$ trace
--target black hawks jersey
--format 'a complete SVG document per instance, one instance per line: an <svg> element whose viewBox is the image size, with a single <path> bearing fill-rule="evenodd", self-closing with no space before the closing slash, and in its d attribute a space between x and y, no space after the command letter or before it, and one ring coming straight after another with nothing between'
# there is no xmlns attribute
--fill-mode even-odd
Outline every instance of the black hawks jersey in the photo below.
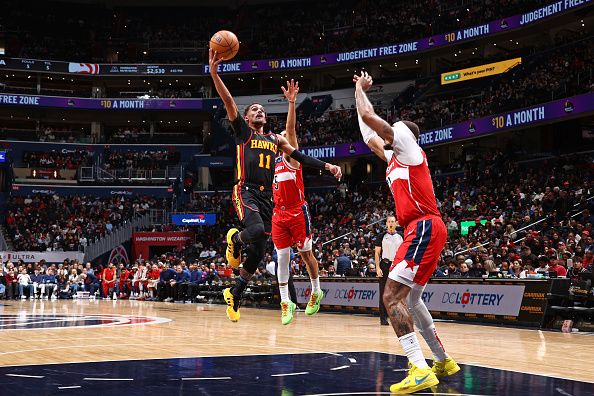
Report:
<svg viewBox="0 0 594 396"><path fill-rule="evenodd" d="M250 185L263 186L266 190L270 191L272 187L275 165L275 159L278 149L278 139L276 135L272 133L264 134L259 134L253 131L242 117L239 116L233 121L232 126L234 130L237 147L236 160L236 183L240 185L246 184Z"/></svg>

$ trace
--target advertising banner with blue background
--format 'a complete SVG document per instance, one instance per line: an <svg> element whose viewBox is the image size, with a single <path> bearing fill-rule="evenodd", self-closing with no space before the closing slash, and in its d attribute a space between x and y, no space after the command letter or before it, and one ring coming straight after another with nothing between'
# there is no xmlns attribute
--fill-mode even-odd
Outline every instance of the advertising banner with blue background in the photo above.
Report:
<svg viewBox="0 0 594 396"><path fill-rule="evenodd" d="M185 213L183 214L172 214L172 221L175 225L184 226L195 226L212 225L216 224L216 213Z"/></svg>

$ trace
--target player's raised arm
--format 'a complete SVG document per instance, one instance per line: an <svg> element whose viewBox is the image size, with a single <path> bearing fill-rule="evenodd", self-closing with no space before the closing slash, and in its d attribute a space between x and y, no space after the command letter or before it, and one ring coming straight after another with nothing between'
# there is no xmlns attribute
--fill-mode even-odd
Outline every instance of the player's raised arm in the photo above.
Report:
<svg viewBox="0 0 594 396"><path fill-rule="evenodd" d="M298 140L296 134L296 102L297 96L299 92L299 84L292 79L291 81L287 81L287 88L281 86L284 95L288 102L288 111L286 125L286 138L290 145L297 149L299 148Z"/></svg>
<svg viewBox="0 0 594 396"><path fill-rule="evenodd" d="M282 136L278 136L278 148L291 158L302 164L302 165L314 168L314 169L327 170L331 173L339 180L342 178L342 171L340 167L320 160L314 157L309 156L304 154L297 150Z"/></svg>
<svg viewBox="0 0 594 396"><path fill-rule="evenodd" d="M211 49L209 49L209 68L211 76L217 92L221 98L223 102L227 112L229 120L232 122L238 117L238 109L236 104L231 94L227 88L218 74L218 68L219 64L224 60L216 58L217 53Z"/></svg>
<svg viewBox="0 0 594 396"><path fill-rule="evenodd" d="M355 94L357 111L363 122L379 135L379 137L388 143L392 145L393 137L393 131L390 125L376 114L371 103L368 98L365 92L370 88L373 83L372 78L366 72L362 72L360 77L356 75L352 78L356 85Z"/></svg>
<svg viewBox="0 0 594 396"><path fill-rule="evenodd" d="M386 158L386 151L384 147L384 143L383 139L379 137L377 133L368 126L362 119L360 114L358 114L358 121L360 129L361 134L364 141L371 150L380 158L386 162L389 162L390 158Z"/></svg>

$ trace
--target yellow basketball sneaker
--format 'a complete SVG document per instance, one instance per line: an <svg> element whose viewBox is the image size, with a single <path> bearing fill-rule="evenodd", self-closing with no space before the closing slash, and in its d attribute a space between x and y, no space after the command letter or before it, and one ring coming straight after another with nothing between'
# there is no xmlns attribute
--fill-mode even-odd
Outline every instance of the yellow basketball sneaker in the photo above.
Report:
<svg viewBox="0 0 594 396"><path fill-rule="evenodd" d="M227 316L231 321L236 322L240 319L240 315L239 308L240 302L231 292L231 288L227 288L223 290L223 296L225 301L227 305L226 312Z"/></svg>
<svg viewBox="0 0 594 396"><path fill-rule="evenodd" d="M318 291L320 292L312 292L310 296L310 299L306 307L305 311L306 315L313 315L319 311L321 302L324 297L324 294L322 290Z"/></svg>
<svg viewBox="0 0 594 396"><path fill-rule="evenodd" d="M236 246L231 237L240 231L236 228L233 228L228 231L227 236L227 241L226 258L229 264L234 268L238 268L241 260L241 246Z"/></svg>
<svg viewBox="0 0 594 396"><path fill-rule="evenodd" d="M390 392L397 394L406 394L415 392L438 385L439 381L432 370L429 368L425 369L421 369L409 362L409 368L407 377L398 383L390 386Z"/></svg>
<svg viewBox="0 0 594 396"><path fill-rule="evenodd" d="M434 361L433 365L431 369L438 379L453 375L453 374L457 373L460 369L459 365L450 357L449 357L442 361L443 362Z"/></svg>
<svg viewBox="0 0 594 396"><path fill-rule="evenodd" d="M287 325L291 323L293 321L295 309L296 309L296 304L290 301L283 301L280 303L281 307L281 321L283 325Z"/></svg>

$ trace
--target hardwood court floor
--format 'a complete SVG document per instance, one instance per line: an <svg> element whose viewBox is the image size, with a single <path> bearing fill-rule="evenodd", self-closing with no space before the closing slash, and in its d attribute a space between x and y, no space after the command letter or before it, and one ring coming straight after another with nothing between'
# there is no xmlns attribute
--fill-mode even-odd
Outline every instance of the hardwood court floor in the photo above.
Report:
<svg viewBox="0 0 594 396"><path fill-rule="evenodd" d="M37 301L0 301L0 366L15 366L41 364L234 355L264 355L295 353L376 351L397 354L403 353L390 326L379 326L379 319L373 317L321 313L309 318L299 311L294 323L288 326L281 326L279 311L242 308L240 321L234 324L227 319L223 305L176 304L130 301ZM459 362L494 368L594 382L594 367L591 363L594 337L586 334L572 334L439 322L437 328L448 352ZM422 341L426 358L432 357Z"/></svg>

